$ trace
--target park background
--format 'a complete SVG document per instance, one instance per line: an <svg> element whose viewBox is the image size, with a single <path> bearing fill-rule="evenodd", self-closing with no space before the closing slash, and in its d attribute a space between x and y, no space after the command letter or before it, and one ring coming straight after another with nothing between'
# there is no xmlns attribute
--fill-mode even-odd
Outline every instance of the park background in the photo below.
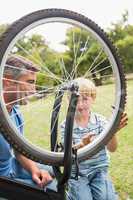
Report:
<svg viewBox="0 0 133 200"><path fill-rule="evenodd" d="M0 17L0 34L2 34L11 23L20 17L26 14L36 10L53 7L60 8L65 8L79 12L85 15L90 18L103 27L112 40L114 44L118 47L119 53L122 60L127 80L127 101L126 110L129 119L127 127L120 131L118 135L119 145L118 149L115 153L111 154L111 159L110 174L112 178L121 200L133 199L133 137L132 133L133 129L133 8L132 1L100 1L100 4L96 1L71 1L67 1L67 3L64 1L45 1L45 3L41 1L37 3L33 3L31 0L27 2L26 1L20 2L14 1L15 7L8 5L12 2L4 1L4 4L0 7L1 12ZM43 84L41 78L39 84Z"/></svg>

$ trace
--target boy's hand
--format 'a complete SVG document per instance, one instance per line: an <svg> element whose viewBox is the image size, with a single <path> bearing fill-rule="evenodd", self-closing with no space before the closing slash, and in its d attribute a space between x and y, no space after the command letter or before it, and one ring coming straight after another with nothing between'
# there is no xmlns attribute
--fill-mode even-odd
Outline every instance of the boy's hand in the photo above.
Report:
<svg viewBox="0 0 133 200"><path fill-rule="evenodd" d="M87 145L92 142L92 141L94 138L95 134L91 134L89 133L84 136L83 137L80 143L73 145L73 148L78 150L79 149Z"/></svg>
<svg viewBox="0 0 133 200"><path fill-rule="evenodd" d="M128 121L127 113L123 113L121 118L120 123L118 129L118 131L123 128L127 125Z"/></svg>
<svg viewBox="0 0 133 200"><path fill-rule="evenodd" d="M84 147L86 145L90 143L91 143L94 138L95 134L91 134L89 133L84 136L83 137L81 143L82 141Z"/></svg>

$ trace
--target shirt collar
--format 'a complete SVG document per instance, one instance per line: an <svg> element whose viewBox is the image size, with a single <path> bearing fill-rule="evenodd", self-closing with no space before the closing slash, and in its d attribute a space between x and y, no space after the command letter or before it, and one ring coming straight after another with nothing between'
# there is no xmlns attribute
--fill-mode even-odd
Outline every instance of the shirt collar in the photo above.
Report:
<svg viewBox="0 0 133 200"><path fill-rule="evenodd" d="M95 113L92 113L91 111L90 115L90 119L87 126L88 127L92 124L96 124L96 120ZM76 129L85 129L81 127L76 123L76 122L75 120L74 123L73 128Z"/></svg>

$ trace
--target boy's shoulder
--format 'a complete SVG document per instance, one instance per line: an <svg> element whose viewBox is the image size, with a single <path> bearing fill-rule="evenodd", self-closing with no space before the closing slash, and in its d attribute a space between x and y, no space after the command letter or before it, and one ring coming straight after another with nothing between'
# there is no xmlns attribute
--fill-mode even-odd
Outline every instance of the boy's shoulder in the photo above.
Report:
<svg viewBox="0 0 133 200"><path fill-rule="evenodd" d="M90 118L90 122L96 124L100 122L107 122L107 120L105 116L101 114L95 112L91 112Z"/></svg>
<svg viewBox="0 0 133 200"><path fill-rule="evenodd" d="M96 122L105 121L106 123L107 120L105 116L99 113L93 112L91 114L91 120Z"/></svg>

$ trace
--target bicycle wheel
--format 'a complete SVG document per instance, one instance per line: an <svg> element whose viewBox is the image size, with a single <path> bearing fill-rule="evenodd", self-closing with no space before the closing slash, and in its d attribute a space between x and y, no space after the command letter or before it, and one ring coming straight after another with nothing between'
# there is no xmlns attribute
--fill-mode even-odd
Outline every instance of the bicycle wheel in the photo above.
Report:
<svg viewBox="0 0 133 200"><path fill-rule="evenodd" d="M122 65L117 54L116 48L112 44L109 38L99 26L89 19L82 15L68 10L60 9L48 9L37 11L25 16L12 24L3 35L0 40L0 61L1 65L0 72L0 114L1 118L0 127L1 132L17 151L36 161L43 162L53 165L63 165L64 159L63 161L64 156L63 152L55 152L50 150L50 132L51 112L52 112L56 94L60 91L60 88L70 85L75 78L82 77L92 80L97 85L97 98L93 108L94 111L103 115L107 118L108 123L105 129L93 142L78 151L78 159L81 161L93 155L101 149L103 144L104 146L116 131L118 127L122 113L123 112L126 100L126 85ZM11 92L11 88L4 92L4 84L6 69L6 63L9 56L17 54L25 57L29 59L41 68L40 72L38 72L36 87L37 92L33 95L29 95L30 99L28 105L20 107L25 119L24 128L25 126L25 135L24 137L20 135L18 130L14 125L11 119L10 114L7 109L7 105L4 98L4 93ZM68 106L67 97L67 90L64 90L63 98L61 101L61 108L56 119L60 122L65 119ZM11 69L15 66L9 66ZM11 101L9 104L15 103ZM25 91L18 91L23 93ZM112 111L112 104L114 108ZM58 126L58 133L59 131L59 124Z"/></svg>

